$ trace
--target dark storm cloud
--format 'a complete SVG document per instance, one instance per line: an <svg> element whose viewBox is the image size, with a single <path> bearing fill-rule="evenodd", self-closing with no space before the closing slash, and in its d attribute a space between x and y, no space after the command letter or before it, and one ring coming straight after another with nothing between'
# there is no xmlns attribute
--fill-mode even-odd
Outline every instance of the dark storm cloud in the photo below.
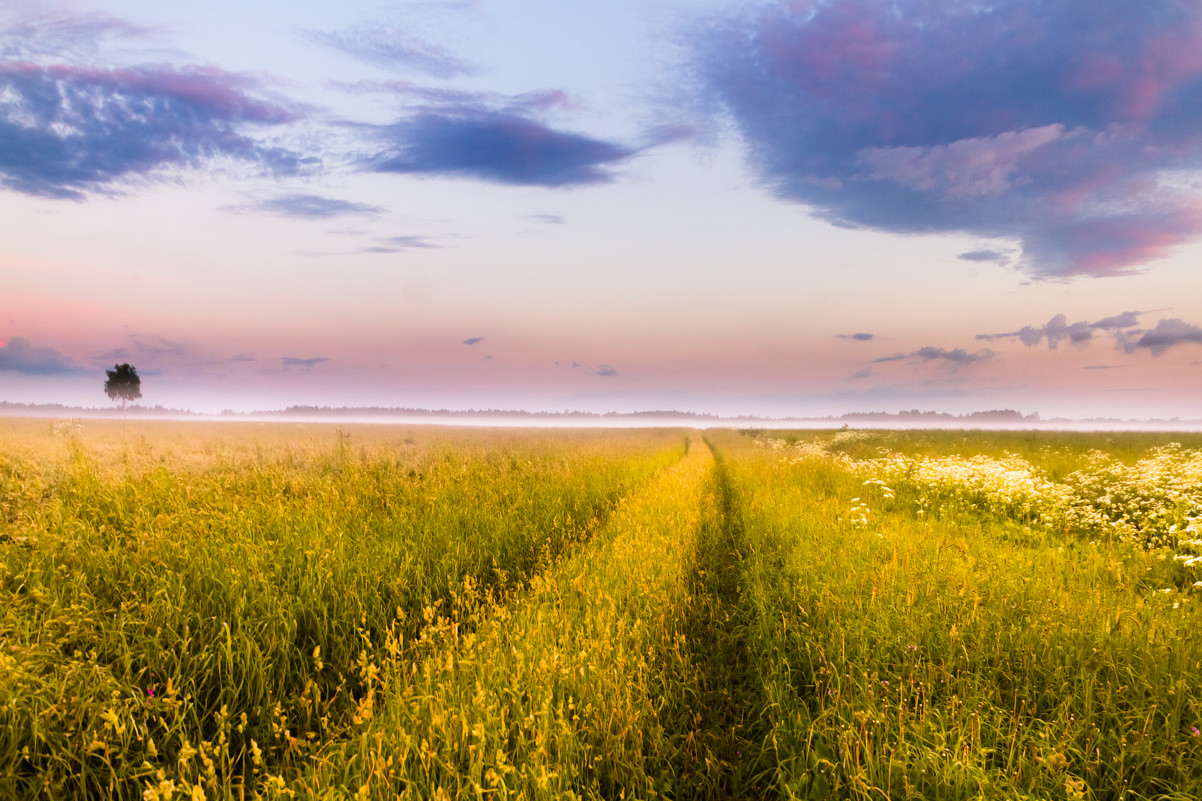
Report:
<svg viewBox="0 0 1202 801"><path fill-rule="evenodd" d="M269 199L255 204L253 208L284 216L311 220L331 218L344 215L374 215L383 213L385 209L371 205L307 194L292 194Z"/></svg>
<svg viewBox="0 0 1202 801"><path fill-rule="evenodd" d="M0 345L0 371L9 371L23 374L44 376L78 374L90 372L85 369L72 364L69 360L57 351L46 347L36 348L25 338L15 337Z"/></svg>
<svg viewBox="0 0 1202 801"><path fill-rule="evenodd" d="M428 109L379 130L380 137L388 143L386 149L367 160L364 166L371 171L465 177L505 184L553 187L606 183L612 178L608 168L628 159L636 153L635 149L574 133L557 130L527 116L501 111L462 108L458 109Z"/></svg>
<svg viewBox="0 0 1202 801"><path fill-rule="evenodd" d="M766 187L780 197L808 205L817 216L844 225L902 232L966 232L985 237L1018 239L1022 244L1021 268L1039 276L1124 274L1167 254L1202 231L1202 206L1188 184L1202 167L1202 4L1180 0L998 0L988 3L894 2L890 0L828 0L771 4L753 13L711 20L692 32L700 92L731 115L746 143L751 163ZM996 255L977 250L970 261Z"/></svg>
<svg viewBox="0 0 1202 801"><path fill-rule="evenodd" d="M250 163L271 174L292 174L311 161L287 149L268 146L243 133L246 128L280 126L298 119L297 112L277 102L254 96L260 87L254 80L213 68L154 66L115 69L57 64L48 66L9 60L0 64L0 186L28 194L56 198L82 199L89 191L113 191L118 181L146 175L165 167L194 167L210 158L223 157Z"/></svg>
<svg viewBox="0 0 1202 801"><path fill-rule="evenodd" d="M413 70L438 78L449 78L474 74L478 71L473 65L441 47L426 41L406 30L385 24L373 23L363 23L335 31L303 31L302 35L309 41L347 54L369 64L391 70Z"/></svg>
<svg viewBox="0 0 1202 801"><path fill-rule="evenodd" d="M978 334L975 339L990 341L1007 338L1016 338L1029 347L1034 347L1046 340L1049 349L1056 349L1061 341L1067 340L1074 344L1085 344L1091 340L1095 331L1106 331L1114 333L1122 329L1135 328L1140 324L1138 318L1141 312L1135 311L1129 311L1095 322L1082 321L1069 324L1064 314L1057 314L1042 327L1025 326L1017 331L994 334Z"/></svg>

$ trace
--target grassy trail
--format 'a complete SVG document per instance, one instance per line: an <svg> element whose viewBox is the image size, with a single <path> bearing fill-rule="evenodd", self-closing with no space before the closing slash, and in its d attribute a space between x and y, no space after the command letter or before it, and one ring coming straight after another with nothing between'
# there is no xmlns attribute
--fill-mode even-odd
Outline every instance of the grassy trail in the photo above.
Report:
<svg viewBox="0 0 1202 801"><path fill-rule="evenodd" d="M724 466L706 443L693 441L685 460L644 489L626 497L591 545L536 578L526 596L483 607L469 636L454 621L433 620L419 661L394 661L380 669L379 707L364 717L370 721L330 749L294 789L309 798L334 798L347 791L359 798L433 797L726 799L773 796L776 785L765 691L751 640L756 614L742 593L746 577L743 512Z"/></svg>
<svg viewBox="0 0 1202 801"><path fill-rule="evenodd" d="M707 440L716 460L712 470L713 502L696 541L693 600L685 627L688 632L690 653L697 669L700 696L694 702L691 718L691 735L697 738L708 761L717 769L703 797L716 798L764 797L767 787L761 747L766 733L762 715L763 689L755 670L756 659L748 634L753 617L743 594L746 545L742 512L721 455Z"/></svg>
<svg viewBox="0 0 1202 801"><path fill-rule="evenodd" d="M364 725L330 749L294 789L309 798L339 797L345 788L362 798L427 797L476 797L484 792L500 798L714 797L727 771L706 751L707 735L695 729L694 709L706 696L688 637L697 569L694 562L699 533L714 520L713 459L707 447L694 440L684 460L642 490L624 498L591 544L533 580L525 597L480 609L483 619L474 635L462 636L453 621L437 620L431 624L420 661L393 660L379 672L381 702Z"/></svg>

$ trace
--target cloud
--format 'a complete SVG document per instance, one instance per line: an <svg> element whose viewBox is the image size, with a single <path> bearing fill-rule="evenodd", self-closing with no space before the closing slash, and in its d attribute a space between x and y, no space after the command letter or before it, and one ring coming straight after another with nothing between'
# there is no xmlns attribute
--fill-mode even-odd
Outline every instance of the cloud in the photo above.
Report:
<svg viewBox="0 0 1202 801"><path fill-rule="evenodd" d="M1081 369L1092 370L1101 370L1120 369L1122 365L1086 365Z"/></svg>
<svg viewBox="0 0 1202 801"><path fill-rule="evenodd" d="M0 18L0 60L37 60L49 57L59 60L89 57L97 53L102 42L112 38L137 39L146 35L151 31L119 18L100 12L71 11L27 14L17 14L6 20Z"/></svg>
<svg viewBox="0 0 1202 801"><path fill-rule="evenodd" d="M1005 253L999 251L986 249L982 250L972 251L959 254L957 258L971 262L990 262L1005 266L1010 264L1010 256Z"/></svg>
<svg viewBox="0 0 1202 801"><path fill-rule="evenodd" d="M15 337L5 342L0 342L0 371L8 371L31 375L45 376L81 374L91 372L73 364L58 351L46 347L36 348L25 338Z"/></svg>
<svg viewBox="0 0 1202 801"><path fill-rule="evenodd" d="M1202 205L1192 187L1202 165L1202 5L1171 0L1051 0L1036 4L1021 0L966 4L898 3L887 0L829 0L825 2L776 2L754 11L705 20L693 36L695 76L704 98L729 115L746 143L751 164L764 186L781 198L805 204L818 217L843 225L899 232L961 232L1022 243L1018 267L1038 276L1112 275L1132 272L1202 233ZM999 251L965 253L968 261L992 261Z"/></svg>
<svg viewBox="0 0 1202 801"><path fill-rule="evenodd" d="M394 254L414 249L438 249L444 246L432 241L429 237L418 235L401 235L389 237L380 237L373 239L374 243L353 251L294 251L300 255L318 257L383 254ZM365 232L355 231L330 232L347 235L362 236Z"/></svg>
<svg viewBox="0 0 1202 801"><path fill-rule="evenodd" d="M428 237L417 235L404 235L377 239L378 245L365 248L358 252L363 253L379 253L384 254L401 252L412 249L436 249L443 246L431 242Z"/></svg>
<svg viewBox="0 0 1202 801"><path fill-rule="evenodd" d="M334 81L329 85L340 92L358 94L375 93L392 95L402 100L429 107L490 109L520 115L531 115L557 109L572 110L578 106L564 90L546 89L514 94L433 87L402 80L379 81L375 80L363 80L354 82Z"/></svg>
<svg viewBox="0 0 1202 801"><path fill-rule="evenodd" d="M428 42L398 27L366 22L336 31L303 31L302 36L312 42L342 52L367 63L390 70L413 70L438 78L450 78L475 74L477 68L443 48Z"/></svg>
<svg viewBox="0 0 1202 801"><path fill-rule="evenodd" d="M315 161L280 147L268 146L242 132L247 128L283 126L299 118L297 110L255 95L262 87L253 79L212 68L152 66L113 69L59 64L47 66L12 60L0 62L0 162L0 185L23 193L54 198L82 199L88 192L110 192L119 180L145 176L167 167L195 167L209 159L221 157L254 164L269 174L294 174Z"/></svg>
<svg viewBox="0 0 1202 801"><path fill-rule="evenodd" d="M408 81L361 81L332 84L345 92L376 92L392 94L408 105L407 114L390 125L358 127L371 132L383 148L359 161L367 171L463 177L511 185L561 187L605 183L613 179L611 169L642 151L691 135L692 130L678 125L654 128L644 132L640 146L630 146L559 129L542 121L540 117L551 110L570 110L577 107L566 92L554 88L514 94L423 86ZM532 215L544 222L563 222L557 215Z"/></svg>
<svg viewBox="0 0 1202 801"><path fill-rule="evenodd" d="M982 349L970 354L962 349L949 350L942 348L927 346L906 354L898 354L891 356L874 359L872 363L883 363L897 361L926 362L938 361L943 362L956 369L995 357L994 352L988 349ZM856 377L862 377L858 373Z"/></svg>
<svg viewBox="0 0 1202 801"><path fill-rule="evenodd" d="M1135 343L1135 348L1148 348L1154 357L1158 357L1170 348L1180 344L1190 343L1202 344L1202 327L1189 324L1178 318L1160 320L1155 329L1145 332Z"/></svg>
<svg viewBox="0 0 1202 801"><path fill-rule="evenodd" d="M366 169L379 172L467 177L504 184L557 187L605 183L613 178L607 168L628 159L638 151L631 148L573 133L558 131L528 117L508 112L464 108L460 109L428 109L379 130L379 135L389 146L366 161Z"/></svg>
<svg viewBox="0 0 1202 801"><path fill-rule="evenodd" d="M618 371L614 368L608 365L601 365L596 372L597 376L608 377L618 375Z"/></svg>
<svg viewBox="0 0 1202 801"><path fill-rule="evenodd" d="M552 225L560 225L565 224L565 220L562 216L553 214L532 214L525 216L525 219L535 222Z"/></svg>
<svg viewBox="0 0 1202 801"><path fill-rule="evenodd" d="M1064 314L1057 314L1042 327L1025 326L1018 331L994 334L978 334L975 339L990 341L1007 338L1016 338L1029 347L1035 347L1046 339L1049 349L1057 349L1059 343L1067 339L1073 344L1082 345L1091 341L1094 332L1099 330L1117 332L1121 329L1133 328L1139 325L1138 317L1142 312L1128 311L1096 322L1081 321L1069 324Z"/></svg>
<svg viewBox="0 0 1202 801"><path fill-rule="evenodd" d="M851 334L840 334L835 336L840 339L848 339L856 341L871 341L874 339L874 335L870 333L855 333Z"/></svg>
<svg viewBox="0 0 1202 801"><path fill-rule="evenodd" d="M324 357L308 358L301 358L285 357L281 359L281 363L286 367L296 366L309 368L318 364L329 361L329 358Z"/></svg>
<svg viewBox="0 0 1202 801"><path fill-rule="evenodd" d="M477 344L485 339L484 337L473 337L466 339L461 343L469 346Z"/></svg>
<svg viewBox="0 0 1202 801"><path fill-rule="evenodd" d="M374 215L383 213L385 209L371 205L307 194L292 194L269 199L255 204L254 208L283 216L312 220L327 219L343 215Z"/></svg>

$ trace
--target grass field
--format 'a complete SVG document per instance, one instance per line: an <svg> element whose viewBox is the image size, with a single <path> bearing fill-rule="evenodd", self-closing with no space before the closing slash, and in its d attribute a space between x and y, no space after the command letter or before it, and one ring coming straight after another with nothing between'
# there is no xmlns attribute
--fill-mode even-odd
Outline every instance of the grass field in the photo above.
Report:
<svg viewBox="0 0 1202 801"><path fill-rule="evenodd" d="M353 426L0 420L0 798L811 798L1184 799L1202 796L1202 437L1189 435L942 432L525 431Z"/></svg>

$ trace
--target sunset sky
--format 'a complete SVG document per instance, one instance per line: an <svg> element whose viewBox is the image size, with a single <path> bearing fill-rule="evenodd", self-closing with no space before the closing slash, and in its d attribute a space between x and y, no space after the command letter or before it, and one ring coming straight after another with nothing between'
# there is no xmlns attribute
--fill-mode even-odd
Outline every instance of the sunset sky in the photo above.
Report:
<svg viewBox="0 0 1202 801"><path fill-rule="evenodd" d="M1048 416L1202 417L1202 4L1194 0L800 1L796 2L483 0L377 3L364 0L167 3L146 0L0 1L0 401L105 405L104 368L128 361L142 375L143 403L201 411L274 409L296 404L611 411L658 409L787 416L917 408L958 413L1006 407Z"/></svg>

